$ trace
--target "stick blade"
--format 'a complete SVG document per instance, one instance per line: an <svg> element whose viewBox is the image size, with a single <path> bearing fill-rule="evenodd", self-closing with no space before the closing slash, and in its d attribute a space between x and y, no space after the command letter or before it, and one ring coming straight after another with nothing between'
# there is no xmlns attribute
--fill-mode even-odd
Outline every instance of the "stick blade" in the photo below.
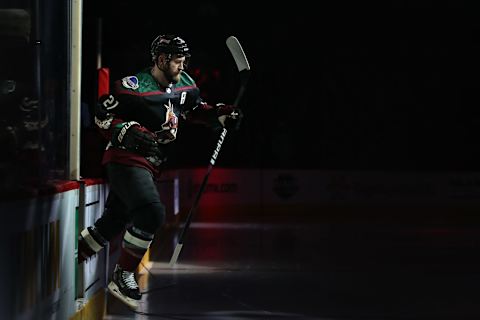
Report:
<svg viewBox="0 0 480 320"><path fill-rule="evenodd" d="M183 246L183 244L181 243L177 243L176 248L175 246L174 252L169 263L169 267L173 267L176 263L180 254L181 250Z"/></svg>
<svg viewBox="0 0 480 320"><path fill-rule="evenodd" d="M239 41L236 37L232 36L231 36L226 39L226 44L232 55L236 63L237 67L239 71L240 72L244 70L250 70L250 66L247 59L242 47Z"/></svg>

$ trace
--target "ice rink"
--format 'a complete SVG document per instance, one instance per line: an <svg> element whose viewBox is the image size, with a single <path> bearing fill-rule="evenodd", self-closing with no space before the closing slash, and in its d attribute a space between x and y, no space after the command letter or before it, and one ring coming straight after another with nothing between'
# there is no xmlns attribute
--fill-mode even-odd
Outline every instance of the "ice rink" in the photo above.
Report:
<svg viewBox="0 0 480 320"><path fill-rule="evenodd" d="M480 319L479 298L479 230L471 221L447 227L440 222L424 224L420 219L415 223L399 220L359 222L352 218L343 218L312 222L285 221L275 224L259 222L245 223L193 223L177 264L172 268L168 264L175 242L174 233L163 232L164 240L152 244L152 261L149 272L142 274L138 282L144 293L141 307L136 314L108 294L106 319L367 319Z"/></svg>

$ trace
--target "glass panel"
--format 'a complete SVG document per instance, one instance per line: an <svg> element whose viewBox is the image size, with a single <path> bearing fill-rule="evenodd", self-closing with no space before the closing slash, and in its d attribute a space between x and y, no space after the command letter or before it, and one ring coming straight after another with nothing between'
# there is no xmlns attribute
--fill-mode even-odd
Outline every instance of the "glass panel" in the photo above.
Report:
<svg viewBox="0 0 480 320"><path fill-rule="evenodd" d="M67 32L67 5L59 0L42 1L41 7L33 1L13 1L0 5L0 144L2 148L0 155L0 197L25 196L34 195L49 185L55 179L65 179L67 175L68 143L67 56L68 41Z"/></svg>

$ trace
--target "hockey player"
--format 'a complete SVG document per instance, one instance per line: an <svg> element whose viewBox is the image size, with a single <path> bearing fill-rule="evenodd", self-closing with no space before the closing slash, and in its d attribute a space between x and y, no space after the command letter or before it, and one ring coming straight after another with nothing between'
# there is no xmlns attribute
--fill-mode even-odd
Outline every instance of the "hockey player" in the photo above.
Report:
<svg viewBox="0 0 480 320"><path fill-rule="evenodd" d="M166 144L173 142L176 138L180 123L179 118L189 121L206 124L214 130L220 129L224 126L238 127L241 114L240 110L229 105L219 104L214 107L202 101L199 90L194 81L185 71L190 53L187 44L182 38L172 35L160 35L153 40L150 50L153 66L115 82L113 94L101 98L98 105L95 121L103 136L109 141L102 162L106 167L110 190L103 215L93 225L82 230L79 239L78 262L82 262L101 250L107 242L125 230L119 259L108 287L110 292L133 309L137 308L141 295L134 272L150 245L158 228L162 226L165 218L165 209L159 197L155 182L160 166L166 159Z"/></svg>

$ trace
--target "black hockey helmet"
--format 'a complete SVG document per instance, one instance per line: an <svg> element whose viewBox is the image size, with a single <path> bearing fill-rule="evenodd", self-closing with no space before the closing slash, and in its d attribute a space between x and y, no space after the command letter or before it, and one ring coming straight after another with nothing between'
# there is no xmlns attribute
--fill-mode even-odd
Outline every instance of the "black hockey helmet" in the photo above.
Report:
<svg viewBox="0 0 480 320"><path fill-rule="evenodd" d="M150 49L152 61L156 62L157 59L160 54L164 53L169 55L170 60L174 55L179 56L184 56L188 59L190 56L189 49L185 41L181 38L177 36L173 35L160 35L155 38L151 44L151 51Z"/></svg>

